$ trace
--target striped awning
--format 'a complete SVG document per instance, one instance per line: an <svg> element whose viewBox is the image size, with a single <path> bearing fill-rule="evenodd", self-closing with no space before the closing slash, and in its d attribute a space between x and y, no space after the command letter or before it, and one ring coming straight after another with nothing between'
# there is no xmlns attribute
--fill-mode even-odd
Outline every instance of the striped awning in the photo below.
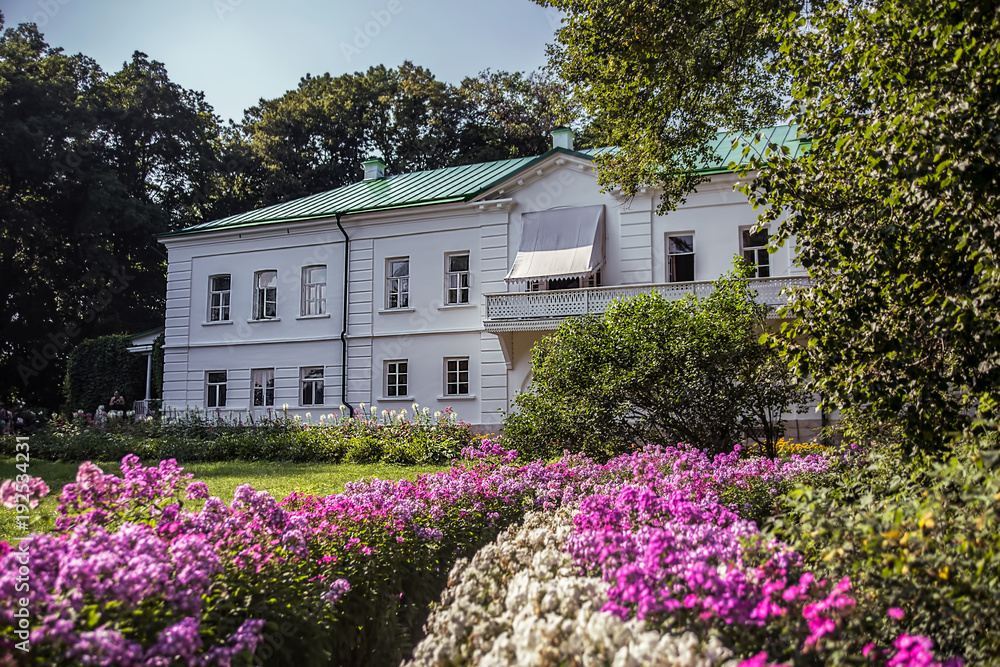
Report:
<svg viewBox="0 0 1000 667"><path fill-rule="evenodd" d="M505 278L509 283L543 279L563 279L589 276L596 272L604 263L604 204L584 207L569 207L523 213L521 217L522 223L522 233L518 251L511 268Z"/></svg>

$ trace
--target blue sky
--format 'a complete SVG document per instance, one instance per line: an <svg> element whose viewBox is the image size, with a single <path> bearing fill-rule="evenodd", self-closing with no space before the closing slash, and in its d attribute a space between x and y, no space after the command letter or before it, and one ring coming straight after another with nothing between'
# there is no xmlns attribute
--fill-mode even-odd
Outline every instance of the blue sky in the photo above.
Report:
<svg viewBox="0 0 1000 667"><path fill-rule="evenodd" d="M165 64L172 80L186 88L204 91L207 100L223 118L241 119L243 110L263 98L274 98L295 87L302 75L362 71L375 64L395 66L408 59L431 70L439 79L455 83L484 69L532 71L545 64L545 44L552 41L559 15L528 0L307 0L2 0L1 5L7 27L29 20L38 23L49 44L92 57L108 72L117 71L136 49Z"/></svg>

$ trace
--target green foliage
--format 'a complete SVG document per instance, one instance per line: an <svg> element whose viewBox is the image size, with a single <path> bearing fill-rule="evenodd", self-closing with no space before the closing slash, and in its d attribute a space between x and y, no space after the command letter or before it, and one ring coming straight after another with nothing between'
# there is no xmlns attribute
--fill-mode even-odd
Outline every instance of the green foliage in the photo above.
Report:
<svg viewBox="0 0 1000 667"><path fill-rule="evenodd" d="M532 386L516 398L517 409L504 422L505 441L523 455L549 457L566 449L604 460L629 450L635 442L673 443L684 442L715 452L728 451L746 435L768 434L771 453L782 432L781 415L790 403L801 400L801 394L785 367L772 361L776 353L758 342L767 308L757 305L743 269L717 280L714 292L706 298L671 301L653 293L614 303L604 315L570 319L554 334L539 341L532 354ZM777 420L766 428L760 422L764 419Z"/></svg>
<svg viewBox="0 0 1000 667"><path fill-rule="evenodd" d="M358 418L308 423L297 419L276 418L259 420L249 424L208 417L200 413L186 413L171 421L144 420L137 423L128 417L120 418L109 417L102 424L89 415L77 412L68 420L58 420L31 436L31 458L54 461L118 460L132 452L144 460L175 459L182 462L235 461L271 461L408 465L445 464L460 456L461 449L477 441L478 437L467 423L455 421L449 412L433 415L418 414L411 419L401 419L398 415L376 418L374 414L359 412ZM14 438L1 438L0 454L14 455Z"/></svg>
<svg viewBox="0 0 1000 667"><path fill-rule="evenodd" d="M144 357L129 352L130 338L124 335L110 335L84 341L76 347L68 358L64 392L68 405L75 409L93 410L102 405L110 411L109 400L116 391L125 396L127 406L131 406L131 401L145 394L145 368Z"/></svg>
<svg viewBox="0 0 1000 667"><path fill-rule="evenodd" d="M773 149L764 159L771 164L751 186L754 203L764 207L763 222L778 222L778 242L795 238L802 264L818 282L814 288L801 291L787 309L794 322L784 331L786 349L802 376L810 375L830 405L866 410L879 420L898 421L912 441L926 447L940 447L946 433L963 428L968 412L992 415L1000 398L1000 311L995 297L1000 286L1000 178L996 120L1000 115L1000 18L995 2L890 1L849 12L838 4L809 18L793 17L786 23L779 64L793 79L790 115L808 134L812 147L802 159L792 160Z"/></svg>
<svg viewBox="0 0 1000 667"><path fill-rule="evenodd" d="M621 151L600 156L601 182L634 193L641 186L656 185L662 188L660 211L674 209L704 177L694 172L702 165L715 159L713 140L719 128L752 133L779 120L787 85L785 73L766 67L775 57L778 38L769 28L775 20L802 7L800 0L757 0L735 3L725 0L669 0L653 3L636 0L536 0L537 4L554 7L565 13L564 25L557 33L558 44L550 50L551 64L564 79L577 87L577 96L593 120L594 130L606 144L620 147Z"/></svg>
<svg viewBox="0 0 1000 667"><path fill-rule="evenodd" d="M67 354L79 340L111 333L144 330L162 322L165 264L151 237L199 215L205 198L200 189L215 166L216 119L200 95L171 82L163 65L138 52L115 73L107 74L91 59L81 54L70 56L48 45L33 23L5 29L0 18L0 149L0 280L2 287L0 323L0 398L14 398L53 409L59 406L58 388L64 374Z"/></svg>
<svg viewBox="0 0 1000 667"><path fill-rule="evenodd" d="M835 582L849 576L858 609L848 619L852 627L844 635L857 637L853 645L840 647L849 653L859 654L863 643L871 640L886 646L902 632L925 635L933 639L941 655L963 655L969 665L1000 665L1000 519L995 511L1000 494L999 452L980 449L975 443L966 443L945 461L919 456L906 463L899 447L885 448L873 452L866 467L845 472L833 484L800 484L785 498L787 512L770 523L766 533L805 554L804 567ZM903 609L905 616L898 622L886 617L889 607Z"/></svg>

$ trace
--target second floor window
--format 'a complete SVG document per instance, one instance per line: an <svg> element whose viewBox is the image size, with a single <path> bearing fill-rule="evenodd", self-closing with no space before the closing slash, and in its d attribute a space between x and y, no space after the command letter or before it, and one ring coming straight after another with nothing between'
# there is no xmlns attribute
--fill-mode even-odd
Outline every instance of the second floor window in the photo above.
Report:
<svg viewBox="0 0 1000 667"><path fill-rule="evenodd" d="M225 275L210 276L209 322L222 322L230 320L231 300L231 275Z"/></svg>
<svg viewBox="0 0 1000 667"><path fill-rule="evenodd" d="M225 407L227 398L227 371L210 371L206 373L206 407L213 408Z"/></svg>
<svg viewBox="0 0 1000 667"><path fill-rule="evenodd" d="M741 250L744 261L753 269L752 277L765 278L770 276L769 253L767 248L768 244L768 229L763 229L755 233L751 233L751 228L742 228L741 233Z"/></svg>
<svg viewBox="0 0 1000 667"><path fill-rule="evenodd" d="M447 293L446 304L464 304L469 303L470 287L469 258L468 253L458 255L450 255L446 258L447 266L446 281Z"/></svg>
<svg viewBox="0 0 1000 667"><path fill-rule="evenodd" d="M667 237L668 267L668 282L689 282L695 280L695 256L693 242L693 235L673 235Z"/></svg>
<svg viewBox="0 0 1000 667"><path fill-rule="evenodd" d="M254 297L253 320L276 319L277 283L277 271L260 271L255 274L255 292Z"/></svg>
<svg viewBox="0 0 1000 667"><path fill-rule="evenodd" d="M409 308L409 262L408 258L388 260L387 264L386 309Z"/></svg>
<svg viewBox="0 0 1000 667"><path fill-rule="evenodd" d="M305 316L312 315L321 315L326 313L326 298L327 270L326 266L314 266L302 268L302 283L301 290L302 294L301 315Z"/></svg>

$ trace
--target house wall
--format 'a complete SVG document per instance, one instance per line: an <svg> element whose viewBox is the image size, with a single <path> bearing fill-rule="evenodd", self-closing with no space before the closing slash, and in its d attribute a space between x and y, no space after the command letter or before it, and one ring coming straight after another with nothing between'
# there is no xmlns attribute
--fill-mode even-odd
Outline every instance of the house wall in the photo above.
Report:
<svg viewBox="0 0 1000 667"><path fill-rule="evenodd" d="M299 380L301 367L323 367L328 389L338 388L335 398L328 393L325 407L340 406L341 345L340 338L343 284L343 237L336 228L328 223L306 227L272 227L265 230L168 241L168 285L164 356L164 410L205 409L206 372L227 370L227 402L222 414L242 417L251 406L251 370L256 369L275 369L274 409L287 404L294 413L319 412L316 406L300 406ZM303 266L327 266L326 313L320 316L301 316L301 274ZM263 270L276 270L278 279L276 320L253 321L254 273ZM227 322L209 322L209 277L222 274L231 275L231 314Z"/></svg>
<svg viewBox="0 0 1000 667"><path fill-rule="evenodd" d="M389 410L410 409L413 401L433 412L451 406L463 420L494 431L516 395L530 382L530 349L547 332L529 331L497 335L484 331L485 293L524 291L526 286L503 281L520 246L522 213L566 206L605 205L605 264L601 275L604 286L666 282L665 243L669 232L694 232L697 280L711 280L730 269L739 247L739 227L755 222L755 214L742 195L732 192L734 177L720 176L691 195L681 208L664 216L656 214L656 191L641 191L628 200L613 192L601 193L590 161L557 154L529 173L522 173L483 196L482 200L344 216L342 222L350 238L347 355L342 359L344 239L333 220L280 224L163 239L169 254L165 352L164 401L165 409L205 408L206 371L228 371L227 414L244 414L251 405L251 370L273 367L275 375L275 407L298 415L338 412L343 402ZM325 263L328 269L326 316L305 319L299 315L301 267ZM278 270L278 321L254 322L251 317L254 272ZM445 276L447 255L467 252L470 260L471 286L469 304L446 305ZM223 273L232 275L232 318L228 324L208 323L209 276ZM409 305L391 310L386 301L386 261L409 257ZM300 405L300 368L324 367L325 405ZM445 394L445 359L468 358L470 370L468 396L450 396ZM386 361L407 360L408 383L406 396L388 397L385 389ZM788 250L772 255L772 276L788 275L791 267ZM341 382L345 363L347 380L345 402Z"/></svg>

